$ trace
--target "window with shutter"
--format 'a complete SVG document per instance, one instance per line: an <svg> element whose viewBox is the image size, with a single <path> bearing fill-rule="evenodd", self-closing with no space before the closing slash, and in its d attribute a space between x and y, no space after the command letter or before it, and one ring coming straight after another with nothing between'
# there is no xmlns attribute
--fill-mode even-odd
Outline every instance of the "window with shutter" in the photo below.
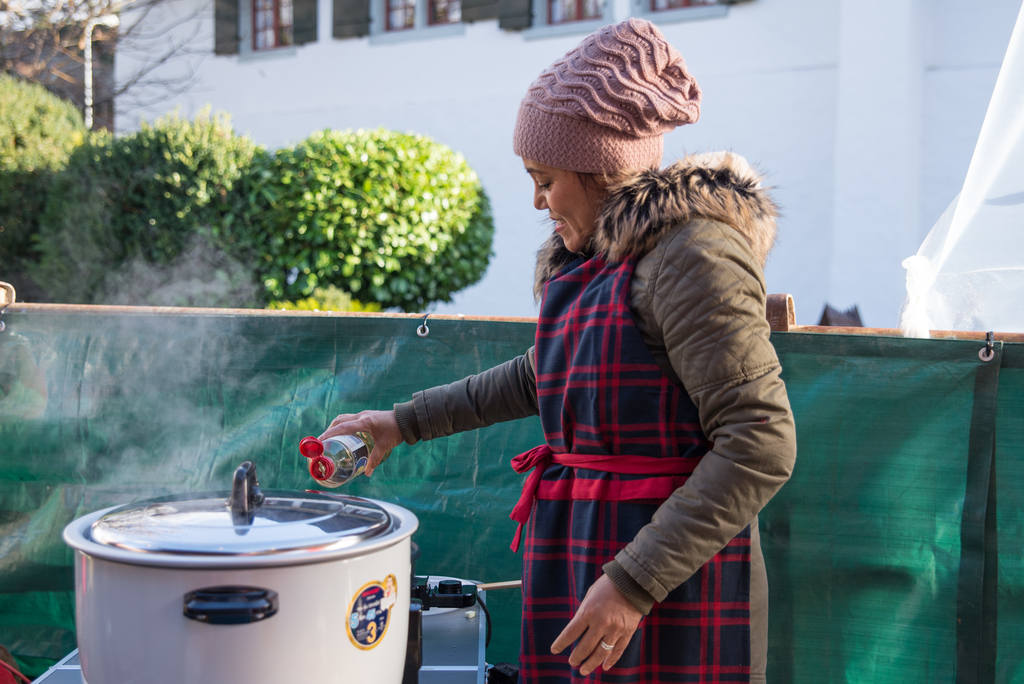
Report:
<svg viewBox="0 0 1024 684"><path fill-rule="evenodd" d="M385 0L386 4L385 13L386 17L385 31L397 31L413 29L415 26L415 20L416 0Z"/></svg>
<svg viewBox="0 0 1024 684"><path fill-rule="evenodd" d="M461 0L429 0L428 21L429 25L437 25L457 23L462 20L462 15Z"/></svg>
<svg viewBox="0 0 1024 684"><path fill-rule="evenodd" d="M601 0L548 0L547 7L547 18L549 24L555 24L596 19L601 18ZM655 2L667 0L652 0ZM674 0L685 2L686 0Z"/></svg>
<svg viewBox="0 0 1024 684"><path fill-rule="evenodd" d="M392 43L423 39L427 37L436 38L463 34L465 30L463 23L463 0L371 0L371 19L369 27L371 44Z"/></svg>
<svg viewBox="0 0 1024 684"><path fill-rule="evenodd" d="M673 9L692 7L704 7L717 4L717 0L650 0L650 11L663 11Z"/></svg>
<svg viewBox="0 0 1024 684"><path fill-rule="evenodd" d="M426 25L431 26L460 23L462 17L461 12L461 0L385 0L385 10L386 20L384 29L389 32L409 30L417 28L417 2L426 2Z"/></svg>
<svg viewBox="0 0 1024 684"><path fill-rule="evenodd" d="M612 21L612 6L615 0L532 0L532 21L524 35L528 38L536 38L569 35L583 35L593 32ZM645 2L649 4L652 0L630 0L635 6L637 2Z"/></svg>
<svg viewBox="0 0 1024 684"><path fill-rule="evenodd" d="M253 0L253 47L255 51L266 50L293 44L293 9L292 0Z"/></svg>
<svg viewBox="0 0 1024 684"><path fill-rule="evenodd" d="M729 16L729 5L736 4L737 0L631 0L634 16L647 18L660 24L717 18Z"/></svg>

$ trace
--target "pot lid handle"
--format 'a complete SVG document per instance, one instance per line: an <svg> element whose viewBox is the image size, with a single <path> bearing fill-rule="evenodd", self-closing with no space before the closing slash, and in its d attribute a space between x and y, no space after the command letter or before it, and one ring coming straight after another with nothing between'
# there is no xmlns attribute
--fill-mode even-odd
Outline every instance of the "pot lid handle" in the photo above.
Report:
<svg viewBox="0 0 1024 684"><path fill-rule="evenodd" d="M264 496L259 488L254 461L245 461L234 471L231 496L228 503L231 510L233 523L237 526L248 526L252 524L255 509L263 502Z"/></svg>

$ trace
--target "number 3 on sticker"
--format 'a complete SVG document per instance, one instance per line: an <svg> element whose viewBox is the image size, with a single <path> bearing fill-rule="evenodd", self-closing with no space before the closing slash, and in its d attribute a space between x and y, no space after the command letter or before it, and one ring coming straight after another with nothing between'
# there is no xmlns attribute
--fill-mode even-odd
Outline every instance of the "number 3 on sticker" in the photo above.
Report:
<svg viewBox="0 0 1024 684"><path fill-rule="evenodd" d="M392 610L397 600L397 581L394 575L389 575L382 581L373 581L362 586L352 599L349 608L348 636L353 645L362 650L372 649L384 639L389 625Z"/></svg>

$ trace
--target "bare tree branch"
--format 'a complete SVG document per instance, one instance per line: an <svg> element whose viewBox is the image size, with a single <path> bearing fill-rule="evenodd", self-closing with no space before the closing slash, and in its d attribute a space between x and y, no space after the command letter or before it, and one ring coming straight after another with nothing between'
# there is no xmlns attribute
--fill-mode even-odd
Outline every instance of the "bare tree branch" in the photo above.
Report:
<svg viewBox="0 0 1024 684"><path fill-rule="evenodd" d="M155 105L188 91L197 81L196 68L205 55L211 54L210 43L202 35L204 15L213 10L210 0L182 11L183 4L171 0L45 0L0 0L0 70L40 84L83 107L83 88L85 29L89 21L111 14L119 15L123 22L117 31L98 25L93 32L94 78L97 85L94 101L97 109L105 107L112 113L114 98L122 112ZM122 64L131 64L132 68L114 83L113 56L116 51ZM178 68L168 69L172 62Z"/></svg>

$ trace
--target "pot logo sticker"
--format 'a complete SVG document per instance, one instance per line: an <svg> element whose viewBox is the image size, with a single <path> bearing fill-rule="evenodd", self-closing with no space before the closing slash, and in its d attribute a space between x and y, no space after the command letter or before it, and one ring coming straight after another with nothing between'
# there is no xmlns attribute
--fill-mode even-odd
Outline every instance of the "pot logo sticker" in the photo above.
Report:
<svg viewBox="0 0 1024 684"><path fill-rule="evenodd" d="M362 650L369 650L377 646L383 639L388 627L392 610L397 600L397 582L394 575L388 575L383 582L371 582L363 586L352 600L349 610L348 634L353 645Z"/></svg>

